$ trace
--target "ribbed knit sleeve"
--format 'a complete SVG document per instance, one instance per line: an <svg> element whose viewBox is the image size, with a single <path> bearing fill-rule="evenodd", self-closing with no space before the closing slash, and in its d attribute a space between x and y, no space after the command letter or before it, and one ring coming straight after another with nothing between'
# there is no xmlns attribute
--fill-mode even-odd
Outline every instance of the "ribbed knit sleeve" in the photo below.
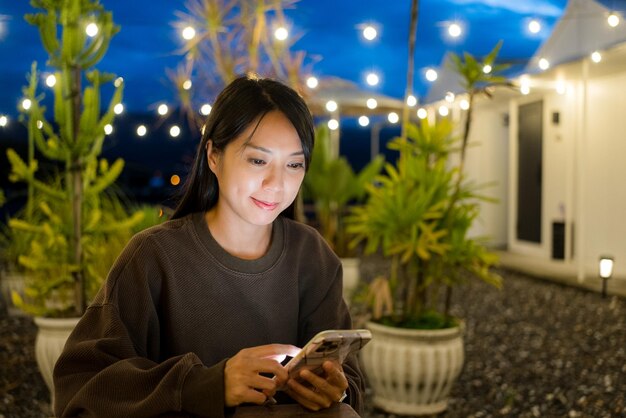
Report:
<svg viewBox="0 0 626 418"><path fill-rule="evenodd" d="M301 302L300 300L299 336L300 344L304 345L311 338L321 331L332 329L352 329L352 322L349 310L343 298L342 266L340 260L329 247L318 232L308 227L291 223L290 228L307 229L312 236L307 241L309 246L305 252L310 257L302 257L301 262L310 265L300 269L312 273L311 275L301 274L300 281ZM343 369L349 384L347 392L348 397L344 401L352 406L360 414L363 408L364 378L360 369L356 355L351 355L344 362Z"/></svg>
<svg viewBox="0 0 626 418"><path fill-rule="evenodd" d="M224 417L223 362L206 368L195 354L190 352L173 356L163 353L161 323L158 310L163 276L168 274L167 258L159 252L154 237L146 234L133 239L116 262L105 285L79 322L69 339L54 371L55 399L54 406L56 417L128 417L195 416Z"/></svg>

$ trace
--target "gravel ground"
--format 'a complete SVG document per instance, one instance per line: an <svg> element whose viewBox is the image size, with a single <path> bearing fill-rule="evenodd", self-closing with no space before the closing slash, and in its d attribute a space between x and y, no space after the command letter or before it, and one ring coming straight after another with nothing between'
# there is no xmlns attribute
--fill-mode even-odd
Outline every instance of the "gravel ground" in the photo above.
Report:
<svg viewBox="0 0 626 418"><path fill-rule="evenodd" d="M626 417L626 301L615 297L603 298L598 294L529 277L516 273L504 271L505 287L500 291L479 283L457 290L454 297L454 312L466 319L466 336L465 341L466 361L461 376L452 391L448 410L436 417L588 417L593 418ZM0 314L0 418L15 418L46 417L49 410L47 389L37 371L33 350L36 328L28 317L7 317L3 310ZM393 418L368 406L364 418Z"/></svg>

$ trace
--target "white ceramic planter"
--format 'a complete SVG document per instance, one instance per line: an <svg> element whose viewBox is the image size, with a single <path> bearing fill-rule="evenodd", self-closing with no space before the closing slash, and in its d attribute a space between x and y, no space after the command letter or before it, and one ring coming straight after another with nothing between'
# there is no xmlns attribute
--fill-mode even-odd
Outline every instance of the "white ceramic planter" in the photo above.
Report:
<svg viewBox="0 0 626 418"><path fill-rule="evenodd" d="M355 290L358 284L359 280L359 274L360 258L340 258L343 270L343 293L346 303L350 304L351 297Z"/></svg>
<svg viewBox="0 0 626 418"><path fill-rule="evenodd" d="M41 374L50 391L52 401L54 392L53 379L53 372L54 366L60 355L70 334L74 329L80 318L53 318L35 317L34 322L38 327L38 331L35 344L35 350L36 360Z"/></svg>
<svg viewBox="0 0 626 418"><path fill-rule="evenodd" d="M436 414L445 411L450 390L461 371L464 360L464 351L461 327L439 330L415 330L395 328L369 322L366 327L372 331L372 341L362 349L362 361L371 386L373 390L373 405L391 413L402 415L421 415Z"/></svg>

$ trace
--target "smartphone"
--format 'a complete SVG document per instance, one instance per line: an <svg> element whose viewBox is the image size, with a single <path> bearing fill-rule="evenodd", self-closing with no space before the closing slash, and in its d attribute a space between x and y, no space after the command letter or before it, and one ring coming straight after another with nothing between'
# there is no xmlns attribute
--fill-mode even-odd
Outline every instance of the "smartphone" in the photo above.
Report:
<svg viewBox="0 0 626 418"><path fill-rule="evenodd" d="M289 374L289 378L298 378L298 373L303 369L307 369L319 375L323 372L322 364L328 360L333 360L342 365L348 355L358 352L362 347L370 341L372 337L370 331L366 329L358 329L356 330L328 330L320 332L311 339L296 356L291 359L285 366Z"/></svg>

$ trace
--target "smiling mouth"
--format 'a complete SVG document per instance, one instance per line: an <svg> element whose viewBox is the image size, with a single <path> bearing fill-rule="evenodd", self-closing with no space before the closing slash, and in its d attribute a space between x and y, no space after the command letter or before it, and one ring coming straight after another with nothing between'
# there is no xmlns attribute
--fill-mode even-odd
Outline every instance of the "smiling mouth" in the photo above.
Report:
<svg viewBox="0 0 626 418"><path fill-rule="evenodd" d="M263 201L253 198L251 198L252 200L255 204L256 205L262 209L270 211L275 209L278 207L278 203L272 203Z"/></svg>

